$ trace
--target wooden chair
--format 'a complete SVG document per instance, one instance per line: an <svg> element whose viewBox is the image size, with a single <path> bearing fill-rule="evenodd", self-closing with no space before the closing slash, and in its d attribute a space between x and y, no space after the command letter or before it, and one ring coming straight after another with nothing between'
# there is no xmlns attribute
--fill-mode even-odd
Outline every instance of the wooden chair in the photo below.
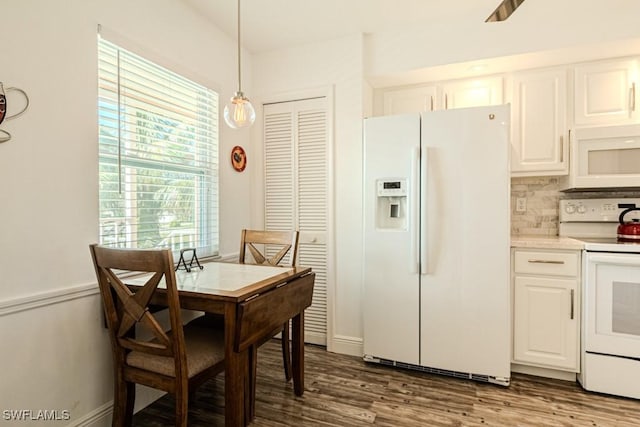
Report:
<svg viewBox="0 0 640 427"><path fill-rule="evenodd" d="M291 250L290 263L291 266L295 266L297 261L298 248L299 244L299 231L268 231L243 229L241 233L241 243L239 255L239 263L243 264L248 261L247 250L248 249L253 259L255 264L262 264L276 266L280 263L287 253ZM252 370L255 370L255 365L257 358L256 352L258 347L265 343L279 333L281 334L281 340L285 377L288 382L291 378L291 374L292 370L291 363L289 325L288 319L284 324L265 335L258 345L254 347L251 358ZM256 248L255 244L274 246L279 250L273 255L269 257L263 252Z"/></svg>
<svg viewBox="0 0 640 427"><path fill-rule="evenodd" d="M264 264L277 266L287 253L291 250L290 265L295 267L297 260L299 241L299 231L267 231L243 229L241 233L241 245L239 255L239 262L244 264L247 261L246 252L247 247L256 264ZM280 250L275 254L269 257L255 247L255 244L259 244L277 246Z"/></svg>
<svg viewBox="0 0 640 427"><path fill-rule="evenodd" d="M112 346L114 377L114 409L112 426L131 426L135 396L135 382L174 394L176 403L175 412L175 426L187 427L189 392L206 380L216 375L224 369L224 331L187 325L183 327L171 251L167 249L160 250L112 249L92 244L90 248L103 302L103 306ZM155 315L149 309L149 303L160 282L166 283L166 296L171 331L165 332ZM115 273L119 271L153 273L144 286L134 294ZM136 339L136 327L153 335L151 340Z"/></svg>

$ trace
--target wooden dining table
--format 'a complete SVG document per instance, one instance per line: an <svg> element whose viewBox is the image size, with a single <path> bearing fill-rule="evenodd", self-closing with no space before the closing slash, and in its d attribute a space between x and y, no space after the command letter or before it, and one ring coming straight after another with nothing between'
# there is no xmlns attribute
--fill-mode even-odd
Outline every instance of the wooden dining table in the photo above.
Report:
<svg viewBox="0 0 640 427"><path fill-rule="evenodd" d="M194 268L189 272L182 270L175 271L181 308L224 315L225 349L225 426L246 426L252 421L255 398L249 384L250 369L249 360L251 349L265 337L265 331L271 332L274 326L292 319L292 370L295 395L302 396L304 389L304 309L311 304L310 286L312 292L315 275L309 267L283 267L215 262L202 263L203 269ZM166 294L160 285L151 303L164 306ZM132 290L144 284L144 276L124 280Z"/></svg>

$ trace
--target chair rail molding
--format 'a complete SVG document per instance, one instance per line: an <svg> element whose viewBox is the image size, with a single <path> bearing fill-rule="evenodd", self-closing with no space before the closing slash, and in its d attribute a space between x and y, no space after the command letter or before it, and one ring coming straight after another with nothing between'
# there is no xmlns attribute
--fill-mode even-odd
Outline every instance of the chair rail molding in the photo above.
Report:
<svg viewBox="0 0 640 427"><path fill-rule="evenodd" d="M61 288L51 291L41 292L15 298L11 298L0 301L0 317L27 310L35 309L41 307L69 301L90 296L97 295L99 291L97 283L93 282L88 284L78 285L66 288Z"/></svg>
<svg viewBox="0 0 640 427"><path fill-rule="evenodd" d="M24 296L12 297L0 301L0 317L24 311L81 298L100 294L97 282L90 282L90 283L52 290L51 291L39 292ZM214 260L220 262L237 262L238 252L214 257L205 257L199 261L204 262Z"/></svg>

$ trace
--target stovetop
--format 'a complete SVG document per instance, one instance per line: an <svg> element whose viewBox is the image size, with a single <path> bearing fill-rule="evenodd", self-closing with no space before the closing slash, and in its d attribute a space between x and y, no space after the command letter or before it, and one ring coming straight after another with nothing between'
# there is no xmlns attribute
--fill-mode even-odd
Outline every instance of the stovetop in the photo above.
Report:
<svg viewBox="0 0 640 427"><path fill-rule="evenodd" d="M584 242L586 251L605 252L630 253L640 253L640 242L626 242L618 241L617 238L590 238L572 237L575 239Z"/></svg>

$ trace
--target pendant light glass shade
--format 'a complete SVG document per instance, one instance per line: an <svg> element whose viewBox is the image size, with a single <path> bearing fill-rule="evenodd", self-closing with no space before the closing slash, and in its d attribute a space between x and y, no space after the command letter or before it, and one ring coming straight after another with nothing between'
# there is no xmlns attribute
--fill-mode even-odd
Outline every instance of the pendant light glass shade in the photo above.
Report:
<svg viewBox="0 0 640 427"><path fill-rule="evenodd" d="M238 91L225 106L224 111L224 119L228 126L234 129L236 129L249 126L254 123L256 116L254 109L248 98L246 98L242 92Z"/></svg>
<svg viewBox="0 0 640 427"><path fill-rule="evenodd" d="M235 94L225 106L224 111L224 119L228 126L234 129L251 126L254 122L256 117L255 111L248 98L245 97L241 88L241 50L240 27L240 0L237 3L238 7L237 20L238 20L237 31L238 78L238 90Z"/></svg>

